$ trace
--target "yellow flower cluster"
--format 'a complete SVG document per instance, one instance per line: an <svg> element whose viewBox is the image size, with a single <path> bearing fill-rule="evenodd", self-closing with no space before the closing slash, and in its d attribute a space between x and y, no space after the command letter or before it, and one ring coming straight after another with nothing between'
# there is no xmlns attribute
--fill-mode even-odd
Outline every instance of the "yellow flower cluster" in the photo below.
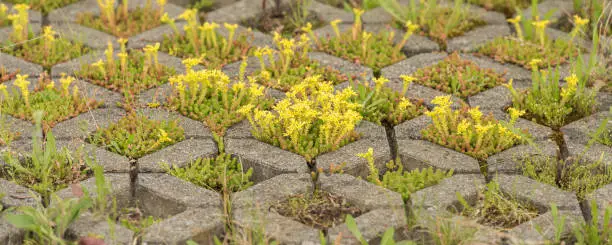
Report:
<svg viewBox="0 0 612 245"><path fill-rule="evenodd" d="M288 72L292 62L308 59L308 54L310 47L310 39L304 34L301 35L298 40L290 38L283 38L278 33L274 33L274 42L278 50L274 50L268 47L258 48L254 51L254 55L260 60L260 69L262 72L262 76L265 81L269 80L271 76L280 77ZM269 67L273 74L271 74L267 71L268 67L264 61L266 55L269 61ZM278 60L274 57L278 55ZM278 62L272 62L276 60Z"/></svg>
<svg viewBox="0 0 612 245"><path fill-rule="evenodd" d="M526 112L514 109L510 110L511 119L509 123L504 125L489 117L483 117L483 113L477 107L466 110L454 110L450 107L452 103L450 94L447 96L439 96L433 99L431 103L437 105L431 112L425 112L432 120L434 123L422 131L423 137L431 141L465 153L482 160L490 155L508 148L521 141L521 136L513 132L509 127L512 127L518 118Z"/></svg>
<svg viewBox="0 0 612 245"><path fill-rule="evenodd" d="M29 25L28 9L30 8L27 4L18 4L13 7L16 11L17 9L17 14L11 14L6 17L12 22L13 31L11 34L11 40L16 43L24 42L28 39Z"/></svg>
<svg viewBox="0 0 612 245"><path fill-rule="evenodd" d="M286 98L277 103L273 108L277 113L257 109L253 110L253 106L248 106L241 108L240 112L244 114L252 125L254 136L267 142L279 137L288 138L289 149L303 155L307 158L311 158L320 153L335 149L345 140L349 138L354 132L355 126L362 120L359 110L361 105L348 101L355 93L351 88L335 93L331 82L322 81L320 76L311 76L295 86L286 94ZM317 146L316 153L311 154L304 152L303 145L313 143ZM307 138L316 142L304 142ZM309 135L315 131L317 135Z"/></svg>

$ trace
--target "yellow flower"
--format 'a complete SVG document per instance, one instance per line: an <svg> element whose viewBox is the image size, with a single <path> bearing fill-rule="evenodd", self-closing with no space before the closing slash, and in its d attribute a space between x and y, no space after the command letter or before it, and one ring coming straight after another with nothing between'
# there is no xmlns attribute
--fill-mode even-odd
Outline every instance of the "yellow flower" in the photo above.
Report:
<svg viewBox="0 0 612 245"><path fill-rule="evenodd" d="M386 78L381 76L382 77L376 78L373 79L373 80L377 88L380 88L381 87L388 82L390 81Z"/></svg>
<svg viewBox="0 0 612 245"><path fill-rule="evenodd" d="M44 38L48 41L53 41L55 39L54 36L56 33L57 32L53 31L51 26L45 26L43 30L43 34Z"/></svg>
<svg viewBox="0 0 612 245"><path fill-rule="evenodd" d="M2 84L0 84L0 93L1 91L4 96L4 98L8 98L9 96L6 85Z"/></svg>
<svg viewBox="0 0 612 245"><path fill-rule="evenodd" d="M405 25L406 29L406 32L411 34L415 31L419 29L419 25L411 23L413 22L409 20L410 21L407 21Z"/></svg>
<svg viewBox="0 0 612 245"><path fill-rule="evenodd" d="M192 71L192 67L199 64L201 61L201 59L199 58L187 58L182 61L183 65L185 65L187 73Z"/></svg>
<svg viewBox="0 0 612 245"><path fill-rule="evenodd" d="M353 8L353 12L357 19L358 18L365 12L365 11L361 9L357 8Z"/></svg>
<svg viewBox="0 0 612 245"><path fill-rule="evenodd" d="M372 33L371 33L364 31L362 33L362 39L364 43L368 41L372 36Z"/></svg>
<svg viewBox="0 0 612 245"><path fill-rule="evenodd" d="M62 76L62 78L60 78L60 83L64 92L65 93L67 94L68 93L68 89L71 83L75 80L74 77L69 76L67 77Z"/></svg>
<svg viewBox="0 0 612 245"><path fill-rule="evenodd" d="M263 91L264 89L264 87L253 84L249 86L249 93L252 97L256 98L264 95Z"/></svg>
<svg viewBox="0 0 612 245"><path fill-rule="evenodd" d="M175 20L169 17L167 12L163 14L160 20L162 22L160 23L166 24L171 23L175 22L173 21Z"/></svg>
<svg viewBox="0 0 612 245"><path fill-rule="evenodd" d="M507 19L508 22L514 24L516 24L520 22L522 18L521 15L517 15L516 17L509 19Z"/></svg>
<svg viewBox="0 0 612 245"><path fill-rule="evenodd" d="M366 153L358 153L357 156L365 159L369 161L373 161L373 148L370 147Z"/></svg>
<svg viewBox="0 0 612 245"><path fill-rule="evenodd" d="M241 82L239 82L232 85L232 90L236 93L237 93L241 90L244 89L245 85L245 83Z"/></svg>
<svg viewBox="0 0 612 245"><path fill-rule="evenodd" d="M459 135L463 135L468 132L467 131L470 125L470 123L466 120L464 119L458 124L457 128L457 132Z"/></svg>
<svg viewBox="0 0 612 245"><path fill-rule="evenodd" d="M451 95L448 95L444 96L437 96L430 102L443 108L451 107L449 106L452 104L451 99Z"/></svg>
<svg viewBox="0 0 612 245"><path fill-rule="evenodd" d="M482 113L479 109L479 106L473 108L470 108L468 111L468 112L473 120L478 123L479 123L481 119L483 114Z"/></svg>
<svg viewBox="0 0 612 245"><path fill-rule="evenodd" d="M529 63L529 65L532 67L536 67L537 69L537 66L543 61L540 59L532 59Z"/></svg>
<svg viewBox="0 0 612 245"><path fill-rule="evenodd" d="M301 31L308 33L312 31L312 25L309 21L305 26L301 28Z"/></svg>
<svg viewBox="0 0 612 245"><path fill-rule="evenodd" d="M398 105L398 109L400 110L404 110L409 107L413 105L412 104L409 100L404 97L403 96L400 100L400 101Z"/></svg>
<svg viewBox="0 0 612 245"><path fill-rule="evenodd" d="M168 136L168 135L166 131L160 128L159 131L158 138L159 136L158 141L159 143L170 142L174 141Z"/></svg>
<svg viewBox="0 0 612 245"><path fill-rule="evenodd" d="M475 126L477 133L481 135L484 134L494 127L494 125L492 124L483 125L477 124Z"/></svg>
<svg viewBox="0 0 612 245"><path fill-rule="evenodd" d="M342 22L342 20L340 19L335 19L331 21L330 24L330 25L335 26L336 26Z"/></svg>
<svg viewBox="0 0 612 245"><path fill-rule="evenodd" d="M524 110L517 110L516 108L510 107L508 110L509 113L511 118L511 122L515 122L518 118L526 113L526 111Z"/></svg>
<svg viewBox="0 0 612 245"><path fill-rule="evenodd" d="M577 15L574 15L574 21L575 25L579 26L583 26L587 24L588 24L589 20L590 19L584 18L584 19Z"/></svg>
<svg viewBox="0 0 612 245"><path fill-rule="evenodd" d="M232 24L224 23L224 27L230 31L231 32L235 31L237 29L238 25L236 24Z"/></svg>
<svg viewBox="0 0 612 245"><path fill-rule="evenodd" d="M577 84L579 80L576 74L572 73L571 75L565 78L565 82L566 81L569 88L576 88Z"/></svg>
<svg viewBox="0 0 612 245"><path fill-rule="evenodd" d="M30 9L29 5L25 4L18 4L13 7L13 8L18 11L20 12L25 11L29 9Z"/></svg>
<svg viewBox="0 0 612 245"><path fill-rule="evenodd" d="M550 20L543 20L539 21L533 21L532 23L536 28L543 29L547 27L547 25L551 24L550 23Z"/></svg>

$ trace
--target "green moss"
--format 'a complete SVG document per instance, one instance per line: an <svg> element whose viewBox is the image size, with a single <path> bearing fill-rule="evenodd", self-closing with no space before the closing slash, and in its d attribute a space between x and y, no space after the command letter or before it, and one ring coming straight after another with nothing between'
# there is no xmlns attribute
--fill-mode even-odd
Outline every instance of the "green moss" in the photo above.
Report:
<svg viewBox="0 0 612 245"><path fill-rule="evenodd" d="M146 55L140 51L133 51L128 54L126 65L126 69L122 71L120 59L114 59L111 65L108 61L104 62L105 70L104 72L100 69L92 64L88 64L82 65L80 70L74 73L81 78L86 79L97 85L125 94L137 94L144 90L158 86L167 82L169 77L176 74L175 69L161 65L156 66L152 63L147 66ZM110 66L114 67L113 72L111 72Z"/></svg>
<svg viewBox="0 0 612 245"><path fill-rule="evenodd" d="M502 37L498 37L478 49L477 53L488 56L502 63L510 63L522 66L527 69L533 69L529 64L529 62L535 59L539 59L547 61L538 64L538 68L545 68L549 66L555 66L563 64L569 61L570 58L578 55L578 51L574 48L566 41L559 39L549 42L544 47L538 44L528 40L521 41L515 38Z"/></svg>
<svg viewBox="0 0 612 245"><path fill-rule="evenodd" d="M192 183L198 186L219 192L225 191L234 192L245 190L254 184L249 180L253 171L251 167L247 172L243 172L242 164L229 154L221 154L214 158L199 158L193 161L187 166L183 168L180 168L175 165L171 167L166 164L162 164L162 165L166 172L176 177Z"/></svg>
<svg viewBox="0 0 612 245"><path fill-rule="evenodd" d="M7 41L2 45L7 48L2 50L2 52L9 54L40 65L47 69L48 69L54 65L79 57L86 54L91 51L91 50L82 43L78 42L74 42L61 38L56 38L52 41L49 41L44 38L35 38L34 34L30 32L28 41L23 43L14 43L11 41Z"/></svg>
<svg viewBox="0 0 612 245"><path fill-rule="evenodd" d="M14 4L24 4L29 5L31 9L42 12L44 14L46 14L54 10L79 1L80 0L7 0L5 1Z"/></svg>
<svg viewBox="0 0 612 245"><path fill-rule="evenodd" d="M497 74L491 69L484 69L479 67L474 63L470 61L461 59L457 53L453 53L443 61L435 65L417 70L413 75L416 79L415 82L465 99L487 89L495 87L505 82L502 74Z"/></svg>
<svg viewBox="0 0 612 245"><path fill-rule="evenodd" d="M130 114L104 129L100 129L87 139L90 143L103 147L112 152L132 158L138 158L161 149L185 139L184 134L184 129L178 125L178 120L168 121L149 120L146 116L134 113Z"/></svg>

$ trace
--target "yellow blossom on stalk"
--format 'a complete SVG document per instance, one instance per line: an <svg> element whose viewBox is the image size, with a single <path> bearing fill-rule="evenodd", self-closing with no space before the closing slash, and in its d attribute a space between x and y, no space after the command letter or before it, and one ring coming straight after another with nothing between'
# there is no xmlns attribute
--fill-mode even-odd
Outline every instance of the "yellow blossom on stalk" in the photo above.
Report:
<svg viewBox="0 0 612 245"><path fill-rule="evenodd" d="M374 149L370 147L366 153L358 153L357 156L365 159L369 162L372 161L374 161L373 150Z"/></svg>
<svg viewBox="0 0 612 245"><path fill-rule="evenodd" d="M467 132L470 126L470 124L467 120L463 119L457 126L457 133L460 135L465 135Z"/></svg>
<svg viewBox="0 0 612 245"><path fill-rule="evenodd" d="M330 22L330 24L332 27L337 38L340 38L340 32L338 26L338 24L342 22L342 20L340 19L335 19Z"/></svg>
<svg viewBox="0 0 612 245"><path fill-rule="evenodd" d="M572 16L574 17L574 21L577 26L583 26L587 24L588 24L589 20L590 19L584 18L579 17L581 16L576 15Z"/></svg>
<svg viewBox="0 0 612 245"><path fill-rule="evenodd" d="M373 81L375 83L376 91L378 92L384 85L385 84L390 81L386 78L384 77L380 77L378 78L374 78Z"/></svg>
<svg viewBox="0 0 612 245"><path fill-rule="evenodd" d="M508 110L511 119L510 122L512 124L521 116L522 116L527 112L524 110L519 110L515 108L511 107Z"/></svg>
<svg viewBox="0 0 612 245"><path fill-rule="evenodd" d="M450 106L452 103L451 99L451 95L447 95L445 96L437 96L431 101L432 103L441 107L444 108L450 107Z"/></svg>
<svg viewBox="0 0 612 245"><path fill-rule="evenodd" d="M352 36L355 41L357 38L358 32L362 30L361 23L361 16L364 12L364 10L357 8L353 8L353 12L355 16L354 24L352 30Z"/></svg>
<svg viewBox="0 0 612 245"><path fill-rule="evenodd" d="M201 59L199 58L187 58L182 61L182 64L185 65L185 69L187 73L193 72L192 67L199 64L201 61Z"/></svg>
<svg viewBox="0 0 612 245"><path fill-rule="evenodd" d="M468 112L473 120L477 123L479 124L481 121L481 120L483 113L479 110L479 106L475 106L477 107L471 108L468 111Z"/></svg>
<svg viewBox="0 0 612 245"><path fill-rule="evenodd" d="M263 96L264 94L263 89L264 91L264 87L255 85L256 84L253 84L249 86L249 93L252 97L256 98L257 97Z"/></svg>
<svg viewBox="0 0 612 245"><path fill-rule="evenodd" d="M74 77L69 76L67 77L66 78L65 73L63 73L62 76L62 78L60 78L60 83L62 87L62 91L66 96L69 92L69 87L74 80L75 80Z"/></svg>
<svg viewBox="0 0 612 245"><path fill-rule="evenodd" d="M172 142L173 140L169 137L167 132L161 128L157 130L159 130L158 137L158 141L160 144L166 142Z"/></svg>
<svg viewBox="0 0 612 245"><path fill-rule="evenodd" d="M517 15L516 17L506 20L513 25L517 33L517 37L522 41L523 40L523 36L522 29L520 25L520 22L522 18L521 15Z"/></svg>
<svg viewBox="0 0 612 245"><path fill-rule="evenodd" d="M44 39L48 42L52 42L55 38L54 36L56 33L57 32L53 31L51 26L45 26L43 30L43 35Z"/></svg>
<svg viewBox="0 0 612 245"><path fill-rule="evenodd" d="M235 93L237 93L245 88L245 83L241 82L239 82L232 85L232 91Z"/></svg>
<svg viewBox="0 0 612 245"><path fill-rule="evenodd" d="M169 17L168 14L169 13L164 13L160 19L161 23L165 24L169 24L175 33L178 33L178 29L176 27L175 23L175 19Z"/></svg>
<svg viewBox="0 0 612 245"><path fill-rule="evenodd" d="M574 21L575 25L573 29L570 34L571 37L570 42L571 43L577 34L580 33L581 30L583 26L587 24L589 21L588 19L584 19L577 15L574 15Z"/></svg>
<svg viewBox="0 0 612 245"><path fill-rule="evenodd" d="M416 78L412 76L406 75L400 75L400 77L403 81L402 95L405 95L408 88L412 82L416 80Z"/></svg>
<svg viewBox="0 0 612 245"><path fill-rule="evenodd" d="M495 126L493 124L489 124L485 125L484 126L480 124L476 124L475 126L476 130L479 135L482 135L486 133L491 129Z"/></svg>
<svg viewBox="0 0 612 245"><path fill-rule="evenodd" d="M45 89L53 89L55 87L55 83L53 82L48 83L45 87Z"/></svg>
<svg viewBox="0 0 612 245"><path fill-rule="evenodd" d="M0 4L0 14L6 14L6 13L8 9L8 7L4 4Z"/></svg>
<svg viewBox="0 0 612 245"><path fill-rule="evenodd" d="M539 38L540 42L541 45L544 46L545 40L545 29L550 22L549 20L542 20L540 21L533 21L532 24L536 29L536 32Z"/></svg>
<svg viewBox="0 0 612 245"><path fill-rule="evenodd" d="M398 105L398 109L403 111L404 110L411 106L412 106L412 104L409 99L407 99L404 97L403 96L400 100L399 104Z"/></svg>
<svg viewBox="0 0 612 245"><path fill-rule="evenodd" d="M94 67L97 67L104 76L106 76L105 65L104 61L101 59L91 65Z"/></svg>
<svg viewBox="0 0 612 245"><path fill-rule="evenodd" d="M405 26L407 35L410 34L410 35L414 33L415 31L419 29L419 25L417 24L413 24L410 20L406 22Z"/></svg>
<svg viewBox="0 0 612 245"><path fill-rule="evenodd" d="M124 38L119 38L118 41L119 45L120 43L120 48L121 52L126 52L126 44L128 40Z"/></svg>
<svg viewBox="0 0 612 245"><path fill-rule="evenodd" d="M233 42L234 35L236 30L238 26L237 24L232 24L224 23L224 27L229 30L229 35L227 41L227 45L224 47L226 48L225 53L227 53L228 54L231 50ZM212 39L215 40L215 38Z"/></svg>
<svg viewBox="0 0 612 245"><path fill-rule="evenodd" d="M543 61L540 59L532 59L529 63L529 64L532 68L532 70L537 70L538 65Z"/></svg>
<svg viewBox="0 0 612 245"><path fill-rule="evenodd" d="M31 82L27 81L28 75L23 75L17 74L17 77L15 83L14 81L14 85L21 89L22 96L28 108L29 106L29 91L28 87L30 83Z"/></svg>
<svg viewBox="0 0 612 245"><path fill-rule="evenodd" d="M126 72L127 70L127 60L128 54L126 52L122 52L117 55L120 59L121 70L122 72Z"/></svg>

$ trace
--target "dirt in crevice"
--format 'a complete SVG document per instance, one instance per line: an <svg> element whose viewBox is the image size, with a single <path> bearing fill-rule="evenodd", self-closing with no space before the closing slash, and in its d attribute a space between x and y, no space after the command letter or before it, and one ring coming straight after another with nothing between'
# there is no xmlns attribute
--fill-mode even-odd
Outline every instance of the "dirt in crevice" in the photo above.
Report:
<svg viewBox="0 0 612 245"><path fill-rule="evenodd" d="M386 135L387 140L390 147L391 158L392 160L396 160L398 156L398 145L395 133L394 127L391 123L384 121L382 123L385 129Z"/></svg>

